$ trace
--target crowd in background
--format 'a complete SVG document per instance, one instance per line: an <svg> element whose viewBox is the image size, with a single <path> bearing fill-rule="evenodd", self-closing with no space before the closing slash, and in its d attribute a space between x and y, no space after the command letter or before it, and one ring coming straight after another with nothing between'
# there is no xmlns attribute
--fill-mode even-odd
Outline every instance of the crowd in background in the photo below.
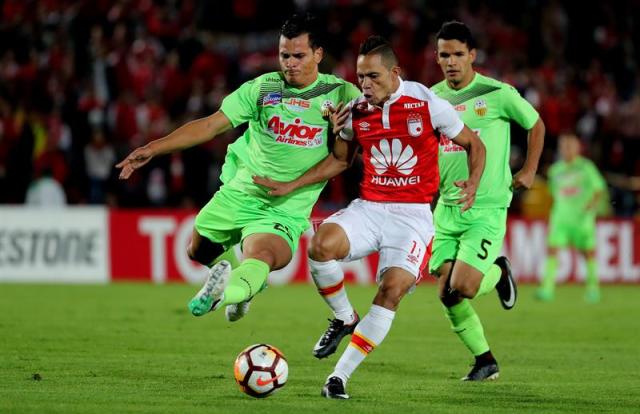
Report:
<svg viewBox="0 0 640 414"><path fill-rule="evenodd" d="M269 1L139 0L0 0L0 203L24 203L35 188L47 185L62 188L63 202L71 204L105 204L118 207L174 206L200 208L220 185L218 178L227 145L241 134L236 129L206 144L171 156L159 157L127 181L118 181L114 164L132 149L164 135L185 122L216 112L224 96L245 81L266 71L277 70L277 37L282 20L295 11L311 10L326 29L323 69L355 83L355 62L359 43L371 34L382 34L393 43L403 69L403 77L430 85L443 79L435 60L435 33L444 21L458 19L470 26L478 41L477 70L512 84L539 110L548 131L535 192L517 195L513 210L529 216L545 215L544 174L556 157L557 135L572 131L581 138L585 155L594 160L608 181L613 212L621 216L636 215L640 201L640 72L640 27L633 17L640 8L640 1L590 3L588 14L578 2L524 0L520 1L320 0ZM318 208L335 211L357 195L358 165L332 181L323 193ZM517 169L526 154L526 134L514 127L512 137L512 168Z"/></svg>

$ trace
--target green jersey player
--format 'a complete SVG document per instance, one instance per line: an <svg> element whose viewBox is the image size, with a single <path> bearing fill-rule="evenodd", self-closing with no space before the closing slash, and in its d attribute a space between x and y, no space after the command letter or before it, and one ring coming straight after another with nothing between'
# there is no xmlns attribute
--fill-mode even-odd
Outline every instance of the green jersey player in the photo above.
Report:
<svg viewBox="0 0 640 414"><path fill-rule="evenodd" d="M302 16L295 15L282 26L279 42L279 60L282 71L265 74L245 83L223 100L220 110L210 116L190 122L164 137L135 150L116 167L121 168L120 179L126 179L155 156L180 150L205 142L234 127L248 122L246 133L229 147L221 177L223 185L196 217L192 240L188 248L189 257L211 268L203 287L188 304L193 315L200 316L226 305L228 320L238 320L248 309L248 301L264 287L269 271L280 269L289 263L296 249L300 235L308 228L310 212L325 183L321 182L295 191L285 197L271 197L265 188L253 183L252 175L266 176L283 181L293 180L328 155L329 110L341 103L346 103L360 95L356 86L334 76L318 73L318 66L323 56L323 50L317 43L314 20L310 15ZM240 242L245 260L238 264L231 247Z"/></svg>
<svg viewBox="0 0 640 414"><path fill-rule="evenodd" d="M600 294L594 250L596 239L596 208L606 188L604 180L593 163L589 160L580 156L580 143L578 138L571 134L564 134L559 137L559 151L561 159L551 166L548 173L549 186L553 197L553 205L549 225L547 261L541 286L537 293L538 300L549 301L553 299L558 262L557 254L558 248L573 247L585 256L586 262L586 301L592 303L599 302Z"/></svg>
<svg viewBox="0 0 640 414"><path fill-rule="evenodd" d="M460 202L462 186L468 175L468 163L466 152L445 136L441 136L439 162L441 179L439 201L434 213L435 234L429 266L430 272L439 278L439 295L453 330L476 358L474 367L462 380L496 379L499 374L498 365L489 348L482 325L469 300L496 288L503 307L510 310L516 302L516 289L506 257L498 257L506 230L507 209L511 201L513 189L529 188L533 182L544 140L544 126L537 112L513 87L475 72L473 66L476 55L474 40L467 26L456 21L445 23L437 35L437 60L445 76L445 80L433 86L432 90L453 105L466 125L476 132L486 147L486 165L477 190L474 206L465 211ZM527 157L522 169L512 178L509 166L510 138L510 124L512 120L529 131Z"/></svg>

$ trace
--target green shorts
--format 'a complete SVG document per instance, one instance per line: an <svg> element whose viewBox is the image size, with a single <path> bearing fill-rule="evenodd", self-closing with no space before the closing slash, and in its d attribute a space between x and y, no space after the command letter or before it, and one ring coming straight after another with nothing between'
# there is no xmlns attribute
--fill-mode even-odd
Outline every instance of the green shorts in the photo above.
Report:
<svg viewBox="0 0 640 414"><path fill-rule="evenodd" d="M249 235L259 233L268 233L275 234L283 238L289 245L293 254L296 251L300 236L309 226L309 218L291 216L291 214L267 204L256 198L235 190L223 186L199 212L195 220L195 229L201 235L214 242L219 243L228 248L240 242Z"/></svg>
<svg viewBox="0 0 640 414"><path fill-rule="evenodd" d="M584 217L579 220L568 220L565 218L552 216L549 224L548 243L548 247L559 248L572 246L579 250L583 251L594 250L596 243L596 222L595 217L591 216Z"/></svg>
<svg viewBox="0 0 640 414"><path fill-rule="evenodd" d="M506 230L507 208L473 208L463 213L460 212L460 207L449 206L439 203L436 208L434 214L435 235L432 246L432 256L429 262L429 270L433 275L438 268L448 261L461 260L477 269L483 274L487 272L499 254L502 246Z"/></svg>

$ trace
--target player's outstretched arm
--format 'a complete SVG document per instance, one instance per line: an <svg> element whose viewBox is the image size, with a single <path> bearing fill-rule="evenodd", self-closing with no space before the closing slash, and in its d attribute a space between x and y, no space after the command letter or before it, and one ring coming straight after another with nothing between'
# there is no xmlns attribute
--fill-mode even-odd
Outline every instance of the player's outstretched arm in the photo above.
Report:
<svg viewBox="0 0 640 414"><path fill-rule="evenodd" d="M128 179L134 171L140 168L146 164L155 156L174 152L195 146L210 140L217 135L231 128L231 123L223 112L219 111L209 116L192 121L178 128L168 135L162 138L153 141L132 151L125 159L115 166L121 169L119 179Z"/></svg>
<svg viewBox="0 0 640 414"><path fill-rule="evenodd" d="M308 170L302 175L293 181L287 182L280 182L265 177L253 176L254 183L261 185L270 189L268 194L274 196L280 196L288 194L297 189L305 186L326 181L338 175L349 167L352 163L356 155L358 146L355 142L344 140L336 136L333 152L324 159Z"/></svg>
<svg viewBox="0 0 640 414"><path fill-rule="evenodd" d="M457 181L453 184L462 189L461 198L456 202L462 205L461 211L465 211L472 207L474 202L477 189L484 169L486 157L486 149L484 145L477 135L465 125L461 132L456 137L452 139L455 143L465 148L468 155L469 173L469 179Z"/></svg>
<svg viewBox="0 0 640 414"><path fill-rule="evenodd" d="M512 186L514 190L531 188L533 183L544 144L545 127L541 117L536 122L528 132L527 155L522 169L515 174L513 178Z"/></svg>

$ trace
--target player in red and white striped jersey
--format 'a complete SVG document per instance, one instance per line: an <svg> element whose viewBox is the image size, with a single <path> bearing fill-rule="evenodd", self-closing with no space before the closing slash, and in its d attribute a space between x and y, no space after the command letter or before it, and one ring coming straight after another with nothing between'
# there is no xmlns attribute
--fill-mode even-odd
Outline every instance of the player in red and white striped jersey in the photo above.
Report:
<svg viewBox="0 0 640 414"><path fill-rule="evenodd" d="M327 398L348 398L345 389L346 382L360 363L387 336L401 298L413 288L429 258L428 250L434 233L430 204L439 184L438 165L438 134L445 134L468 152L471 172L468 180L458 183L464 195L461 201L467 209L473 204L477 186L484 167L485 149L478 137L462 123L452 106L421 84L402 80L396 57L388 42L374 35L361 45L357 63L357 73L363 94L343 109L339 106L332 117L336 139L332 154L294 181L286 183L276 182L264 177L254 177L255 182L271 188L270 195L283 195L307 185L324 181L337 175L348 167L361 146L364 165L364 176L360 184L360 198L324 221L312 239L309 254L312 275L320 293L332 309L336 317L314 348L314 356L322 358L334 353L341 339L352 332L351 340L321 392ZM348 299L343 284L344 275L337 261L353 261L377 251L380 257L377 277L379 288L368 314L360 321Z"/></svg>

